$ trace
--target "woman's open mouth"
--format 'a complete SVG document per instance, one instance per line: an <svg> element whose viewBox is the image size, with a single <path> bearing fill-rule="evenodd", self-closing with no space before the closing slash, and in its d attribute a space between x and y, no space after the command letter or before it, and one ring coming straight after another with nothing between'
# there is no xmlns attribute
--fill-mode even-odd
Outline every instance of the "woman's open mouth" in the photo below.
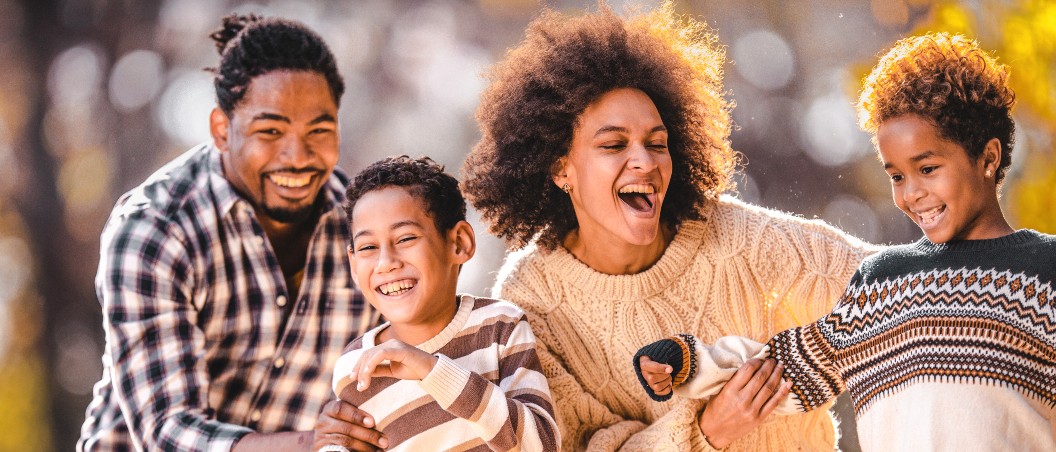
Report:
<svg viewBox="0 0 1056 452"><path fill-rule="evenodd" d="M656 201L656 190L652 185L646 184L631 184L621 187L618 191L618 196L622 202L635 211L643 213L653 212Z"/></svg>

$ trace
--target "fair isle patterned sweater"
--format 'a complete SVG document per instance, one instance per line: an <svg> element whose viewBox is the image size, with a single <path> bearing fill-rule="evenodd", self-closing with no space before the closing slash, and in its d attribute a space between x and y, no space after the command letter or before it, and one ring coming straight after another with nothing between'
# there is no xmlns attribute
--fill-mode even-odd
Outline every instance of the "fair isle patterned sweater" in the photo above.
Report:
<svg viewBox="0 0 1056 452"><path fill-rule="evenodd" d="M374 378L366 391L358 392L348 377L363 351L377 345L375 339L388 323L375 328L350 344L335 366L333 389L340 398L370 413L389 440L389 451L485 451L492 450L555 451L560 441L547 382L541 372L533 334L523 312L517 306L505 301L461 295L459 307L451 323L433 338L417 347L440 358L433 369L422 381L402 380L385 377Z"/></svg>
<svg viewBox="0 0 1056 452"><path fill-rule="evenodd" d="M769 354L785 365L785 378L793 383L792 394L784 409L812 410L848 389L854 403L861 446L864 451L907 450L973 451L978 450L1056 450L1056 236L1024 229L997 239L934 244L924 238L914 244L890 248L864 261L834 310L814 323L780 332L765 346L743 338L723 338L714 346L696 345L697 375L675 390L678 395L697 398L711 396L744 358Z"/></svg>

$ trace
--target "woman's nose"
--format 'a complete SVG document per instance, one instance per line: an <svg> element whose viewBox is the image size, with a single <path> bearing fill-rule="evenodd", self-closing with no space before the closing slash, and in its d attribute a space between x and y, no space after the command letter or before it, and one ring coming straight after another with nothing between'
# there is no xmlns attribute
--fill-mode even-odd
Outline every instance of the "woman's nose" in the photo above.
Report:
<svg viewBox="0 0 1056 452"><path fill-rule="evenodd" d="M644 143L636 143L631 145L629 161L631 167L637 169L647 172L651 171L657 167L656 156L646 147Z"/></svg>

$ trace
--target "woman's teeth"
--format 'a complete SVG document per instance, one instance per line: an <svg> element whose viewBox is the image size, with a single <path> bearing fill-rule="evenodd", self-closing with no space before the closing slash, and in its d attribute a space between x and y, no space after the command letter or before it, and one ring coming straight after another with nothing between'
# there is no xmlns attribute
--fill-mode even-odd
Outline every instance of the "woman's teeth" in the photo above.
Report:
<svg viewBox="0 0 1056 452"><path fill-rule="evenodd" d="M631 184L620 188L618 191L621 194L637 193L646 194L651 194L655 192L655 190L653 186L646 184Z"/></svg>
<svg viewBox="0 0 1056 452"><path fill-rule="evenodd" d="M646 212L652 209L654 201L652 197L655 192L654 186L646 184L631 184L621 187L618 191L618 196L622 201L633 209L642 212Z"/></svg>
<svg viewBox="0 0 1056 452"><path fill-rule="evenodd" d="M271 181L280 186L290 188L300 188L308 185L312 178L311 174L289 176L277 174L269 174L268 177Z"/></svg>
<svg viewBox="0 0 1056 452"><path fill-rule="evenodd" d="M403 280L380 285L377 290L384 295L396 295L404 293L414 287L414 282L410 280Z"/></svg>

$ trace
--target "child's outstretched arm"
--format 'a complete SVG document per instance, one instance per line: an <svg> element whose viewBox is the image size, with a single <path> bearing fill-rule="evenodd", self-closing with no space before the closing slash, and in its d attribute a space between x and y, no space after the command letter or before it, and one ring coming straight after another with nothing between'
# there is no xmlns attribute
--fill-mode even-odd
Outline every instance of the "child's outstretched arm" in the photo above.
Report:
<svg viewBox="0 0 1056 452"><path fill-rule="evenodd" d="M692 335L681 334L649 344L638 351L633 359L640 383L653 400L666 401L676 394L683 397L701 399L710 399L718 395L727 384L745 385L752 381L753 372L737 372L751 360L760 360L768 358L769 350L765 345L743 337L729 336L721 338L713 345L704 345ZM791 387L790 382L784 382L779 385L773 385L782 397L773 397L765 402L767 408L774 403L777 414L789 414L800 412L799 404L794 397L784 397Z"/></svg>

